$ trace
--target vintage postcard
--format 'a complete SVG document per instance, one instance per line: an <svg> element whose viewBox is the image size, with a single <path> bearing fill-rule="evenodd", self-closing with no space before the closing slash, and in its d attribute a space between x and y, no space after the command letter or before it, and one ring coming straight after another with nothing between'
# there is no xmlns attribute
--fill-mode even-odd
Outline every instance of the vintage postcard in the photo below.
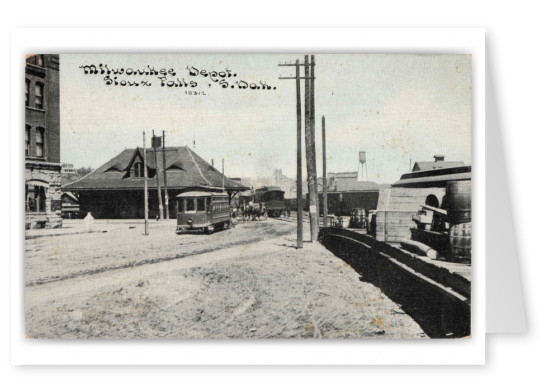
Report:
<svg viewBox="0 0 551 391"><path fill-rule="evenodd" d="M28 54L25 63L25 336L32 339L417 339L471 337L471 265L479 260L471 256L472 81L471 56L466 54Z"/></svg>

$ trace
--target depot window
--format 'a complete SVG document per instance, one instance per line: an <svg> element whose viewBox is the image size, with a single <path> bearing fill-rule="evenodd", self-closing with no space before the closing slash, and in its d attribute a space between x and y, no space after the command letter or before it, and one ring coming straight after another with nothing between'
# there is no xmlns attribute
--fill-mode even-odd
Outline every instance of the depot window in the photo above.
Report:
<svg viewBox="0 0 551 391"><path fill-rule="evenodd" d="M144 167L142 163L140 162L135 162L133 166L131 172L131 176L134 177L143 177L144 175Z"/></svg>

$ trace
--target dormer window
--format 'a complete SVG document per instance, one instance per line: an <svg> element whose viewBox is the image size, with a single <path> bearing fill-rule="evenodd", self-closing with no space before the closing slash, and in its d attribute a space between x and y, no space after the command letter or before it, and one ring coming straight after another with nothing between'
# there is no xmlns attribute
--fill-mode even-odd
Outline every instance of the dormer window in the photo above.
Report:
<svg viewBox="0 0 551 391"><path fill-rule="evenodd" d="M143 163L138 161L133 164L131 171L131 177L144 177L144 170Z"/></svg>

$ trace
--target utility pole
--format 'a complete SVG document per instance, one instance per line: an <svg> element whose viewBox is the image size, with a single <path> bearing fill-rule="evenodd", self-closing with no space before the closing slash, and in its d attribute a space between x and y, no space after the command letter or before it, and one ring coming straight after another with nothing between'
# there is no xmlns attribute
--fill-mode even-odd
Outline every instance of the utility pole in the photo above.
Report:
<svg viewBox="0 0 551 391"><path fill-rule="evenodd" d="M163 142L163 163L164 185L164 193L165 197L164 198L165 212L166 220L169 220L170 216L169 215L168 193L167 184L166 161L166 157L165 138L165 131L163 130L162 142Z"/></svg>
<svg viewBox="0 0 551 391"><path fill-rule="evenodd" d="M327 216L328 212L327 199L327 183L326 160L326 139L325 120L325 116L322 116L322 138L323 160L323 226L327 228Z"/></svg>
<svg viewBox="0 0 551 391"><path fill-rule="evenodd" d="M296 84L297 106L297 182L297 249L303 248L303 229L302 184L302 154L301 131L301 125L302 121L301 116L301 104L300 81L300 68L299 61L297 58L296 63Z"/></svg>
<svg viewBox="0 0 551 391"><path fill-rule="evenodd" d="M311 131L311 149L312 155L311 159L313 167L313 179L314 197L316 209L315 218L315 239L312 240L317 240L319 231L319 213L320 213L318 192L317 171L316 146L315 141L316 137L315 118L315 87L314 89L315 81L315 59L314 54L310 56L311 71L311 75L312 79L310 88L311 92L310 100L311 110L311 117L310 121Z"/></svg>
<svg viewBox="0 0 551 391"><path fill-rule="evenodd" d="M152 144L154 151L155 164L156 172L156 179L158 196L159 214L158 213L159 218L162 218L163 214L163 206L161 190L160 183L160 173L157 156L157 145L158 143L160 147L160 137L155 137L155 134L153 129L152 133L153 135L152 140Z"/></svg>
<svg viewBox="0 0 551 391"><path fill-rule="evenodd" d="M313 242L317 240L319 229L319 223L316 198L317 191L315 159L315 148L313 135L314 131L312 125L312 92L310 80L310 70L309 57L307 54L305 57L305 132L306 154L309 208L309 213L311 240Z"/></svg>
<svg viewBox="0 0 551 391"><path fill-rule="evenodd" d="M148 185L147 181L148 181L147 159L146 144L146 140L145 131L143 131L143 139L144 157L143 155L144 161L143 169L144 171L144 234L147 235L149 234L148 225Z"/></svg>
<svg viewBox="0 0 551 391"><path fill-rule="evenodd" d="M295 64L290 63L280 64L277 66L291 66L296 67L296 72L294 77L279 77L279 79L292 79L296 80L296 96L297 118L297 177L296 181L297 185L297 249L303 248L303 223L302 190L302 142L301 127L302 123L301 104L300 79L308 80L309 78L300 76L300 66L305 66L305 64L300 64L299 60L296 60Z"/></svg>
<svg viewBox="0 0 551 391"><path fill-rule="evenodd" d="M224 158L222 158L222 189L224 193L225 190L225 179L224 162Z"/></svg>

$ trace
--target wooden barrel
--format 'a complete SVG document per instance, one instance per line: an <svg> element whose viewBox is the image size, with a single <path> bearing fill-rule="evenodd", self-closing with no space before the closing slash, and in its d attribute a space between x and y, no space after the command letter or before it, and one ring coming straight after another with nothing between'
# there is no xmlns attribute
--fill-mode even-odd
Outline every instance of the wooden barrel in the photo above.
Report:
<svg viewBox="0 0 551 391"><path fill-rule="evenodd" d="M452 181L447 183L446 192L446 203L445 208L447 209L450 225L471 222L471 183L470 179L465 181Z"/></svg>
<svg viewBox="0 0 551 391"><path fill-rule="evenodd" d="M366 218L365 214L365 210L364 209L360 209L358 215L359 222L362 228L365 227Z"/></svg>
<svg viewBox="0 0 551 391"><path fill-rule="evenodd" d="M449 232L451 261L454 262L470 264L471 262L471 250L472 228L472 222L467 223L462 223L450 226Z"/></svg>

